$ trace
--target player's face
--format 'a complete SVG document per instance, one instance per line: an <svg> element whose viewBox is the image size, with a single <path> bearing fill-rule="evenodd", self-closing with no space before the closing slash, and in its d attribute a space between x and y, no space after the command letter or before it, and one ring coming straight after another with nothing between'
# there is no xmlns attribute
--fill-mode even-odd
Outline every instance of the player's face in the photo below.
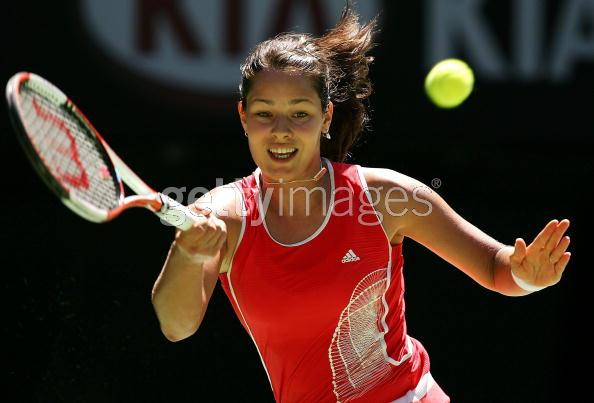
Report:
<svg viewBox="0 0 594 403"><path fill-rule="evenodd" d="M329 130L332 114L332 104L324 113L320 99L311 78L301 74L272 71L262 71L257 74L247 97L247 109L240 102L238 107L243 128L248 133L249 145L252 157L263 173L268 179L277 181L281 178L285 181L310 178L320 170L320 143L321 133Z"/></svg>

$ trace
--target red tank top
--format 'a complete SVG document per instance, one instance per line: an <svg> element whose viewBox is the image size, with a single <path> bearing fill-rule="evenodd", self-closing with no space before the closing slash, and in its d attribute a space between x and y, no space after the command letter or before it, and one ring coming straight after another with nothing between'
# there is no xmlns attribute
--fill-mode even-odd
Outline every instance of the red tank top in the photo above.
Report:
<svg viewBox="0 0 594 403"><path fill-rule="evenodd" d="M255 343L269 379L276 401L282 403L305 402L364 402L385 403L415 395L418 399L418 386L429 371L429 361L426 351L420 343L407 335L405 317L402 244L391 245L366 192L367 186L360 166L324 160L331 180L330 208L321 227L305 240L294 244L283 244L273 239L262 219L263 203L260 193L260 169L234 183L239 189L243 199L243 222L238 242L229 271L218 277L240 321Z"/></svg>

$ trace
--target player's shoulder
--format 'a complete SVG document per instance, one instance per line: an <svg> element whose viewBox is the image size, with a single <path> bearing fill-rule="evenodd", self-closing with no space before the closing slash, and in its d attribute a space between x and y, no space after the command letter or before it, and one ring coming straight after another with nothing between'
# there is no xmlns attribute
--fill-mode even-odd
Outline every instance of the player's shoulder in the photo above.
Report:
<svg viewBox="0 0 594 403"><path fill-rule="evenodd" d="M382 218L382 224L393 245L402 242L404 237L401 231L408 224L409 218L414 214L407 214L408 211L425 211L427 207L426 200L435 195L434 191L420 181L410 176L392 169L384 168L362 167L362 173L367 183L367 187L371 196L374 207L380 214Z"/></svg>
<svg viewBox="0 0 594 403"><path fill-rule="evenodd" d="M194 201L190 202L190 207L197 210L204 209L208 209L217 215L217 217L225 221L236 222L241 223L242 201L241 191L236 182L232 182L215 187L210 190Z"/></svg>
<svg viewBox="0 0 594 403"><path fill-rule="evenodd" d="M407 192L412 191L416 188L423 185L420 181L410 176L398 171L389 168L375 167L361 166L362 173L369 188L374 188L379 191L392 189L397 187Z"/></svg>

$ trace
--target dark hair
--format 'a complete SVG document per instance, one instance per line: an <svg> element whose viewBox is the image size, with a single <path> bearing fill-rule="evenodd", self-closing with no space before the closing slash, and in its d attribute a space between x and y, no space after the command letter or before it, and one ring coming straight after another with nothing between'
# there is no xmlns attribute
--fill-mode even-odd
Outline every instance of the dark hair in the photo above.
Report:
<svg viewBox="0 0 594 403"><path fill-rule="evenodd" d="M247 97L256 74L264 69L301 73L311 76L325 112L330 100L335 105L331 130L331 139L322 138L321 155L337 162L343 162L349 155L349 151L359 138L369 118L364 100L372 94L371 82L368 77L369 67L374 58L365 54L373 47L373 37L376 25L376 18L362 27L359 23L359 18L352 10L349 0L340 19L335 27L319 38L307 34L291 33L284 33L258 44L247 57L241 68L242 80L239 88L243 105L247 109Z"/></svg>

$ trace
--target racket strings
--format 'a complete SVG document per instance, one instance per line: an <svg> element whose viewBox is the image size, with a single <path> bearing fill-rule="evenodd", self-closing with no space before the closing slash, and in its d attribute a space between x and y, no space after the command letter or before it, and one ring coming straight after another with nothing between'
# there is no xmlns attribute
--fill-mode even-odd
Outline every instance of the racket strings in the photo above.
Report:
<svg viewBox="0 0 594 403"><path fill-rule="evenodd" d="M120 200L119 180L113 177L110 169L111 163L104 155L100 144L93 134L75 113L63 104L58 104L34 87L29 88L26 83L21 86L21 110L23 121L27 127L29 139L52 176L73 196L89 204L97 209L108 211L118 207Z"/></svg>

